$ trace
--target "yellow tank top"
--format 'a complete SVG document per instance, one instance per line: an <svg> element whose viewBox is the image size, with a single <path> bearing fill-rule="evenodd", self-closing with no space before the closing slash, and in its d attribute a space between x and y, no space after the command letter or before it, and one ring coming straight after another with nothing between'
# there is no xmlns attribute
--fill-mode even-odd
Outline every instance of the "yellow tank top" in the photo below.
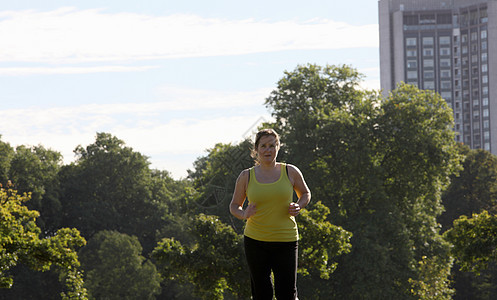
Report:
<svg viewBox="0 0 497 300"><path fill-rule="evenodd" d="M293 187L288 177L285 164L280 165L281 171L280 178L275 182L266 184L258 182L255 176L254 168L250 168L250 174L247 192L247 196L249 203L255 203L257 211L247 222L245 227L244 234L250 238L261 241L288 242L297 241L299 237L295 218L288 213L289 204L293 201Z"/></svg>

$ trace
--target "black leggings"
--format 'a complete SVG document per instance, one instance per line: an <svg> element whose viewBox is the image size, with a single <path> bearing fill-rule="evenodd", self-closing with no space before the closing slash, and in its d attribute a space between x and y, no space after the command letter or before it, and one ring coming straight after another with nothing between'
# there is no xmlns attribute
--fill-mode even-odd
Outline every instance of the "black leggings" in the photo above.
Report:
<svg viewBox="0 0 497 300"><path fill-rule="evenodd" d="M293 300L297 299L297 289L296 284L297 274L298 242L266 242L255 240L245 236L244 241L245 252L250 272L251 281L252 295L254 300L273 300L273 285L271 279L271 270L273 271L274 277L274 289L277 300Z"/></svg>

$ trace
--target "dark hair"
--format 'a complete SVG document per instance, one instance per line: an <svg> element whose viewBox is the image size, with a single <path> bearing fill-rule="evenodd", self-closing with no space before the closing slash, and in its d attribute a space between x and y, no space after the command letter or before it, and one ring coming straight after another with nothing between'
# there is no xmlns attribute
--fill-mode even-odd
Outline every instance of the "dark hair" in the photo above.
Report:
<svg viewBox="0 0 497 300"><path fill-rule="evenodd" d="M267 136L272 136L276 138L277 145L279 146L280 144L280 139L278 134L275 130L271 129L263 129L258 132L257 133L255 138L254 147L252 150L251 156L255 159L256 157L257 151L260 141L261 138Z"/></svg>

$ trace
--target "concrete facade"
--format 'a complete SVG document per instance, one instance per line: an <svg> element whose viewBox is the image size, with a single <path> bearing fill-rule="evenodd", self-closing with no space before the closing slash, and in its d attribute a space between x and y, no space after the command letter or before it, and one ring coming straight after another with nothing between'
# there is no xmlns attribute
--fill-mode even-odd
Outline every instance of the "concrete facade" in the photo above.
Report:
<svg viewBox="0 0 497 300"><path fill-rule="evenodd" d="M378 4L379 10L380 54L380 79L382 92L386 95L401 82L417 85L421 89L433 90L439 93L453 109L455 124L456 140L464 143L475 149L483 148L497 155L497 0L380 0Z"/></svg>

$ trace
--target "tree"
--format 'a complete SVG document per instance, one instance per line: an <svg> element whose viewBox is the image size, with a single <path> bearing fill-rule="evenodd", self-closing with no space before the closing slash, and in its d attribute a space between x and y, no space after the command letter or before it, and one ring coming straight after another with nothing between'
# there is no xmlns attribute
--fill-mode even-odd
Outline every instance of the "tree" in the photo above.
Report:
<svg viewBox="0 0 497 300"><path fill-rule="evenodd" d="M191 225L188 231L194 238L194 243L189 245L173 238L166 238L159 242L153 253L153 257L157 260L160 266L161 273L165 280L184 282L193 283L195 295L204 299L224 299L225 292L229 292L239 299L246 299L250 294L250 285L247 271L243 262L243 246L242 237L229 226L221 222L217 217L200 214L191 218Z"/></svg>
<svg viewBox="0 0 497 300"><path fill-rule="evenodd" d="M298 66L293 72L286 72L277 87L266 100L266 105L273 110L274 124L267 124L281 133L283 144L282 149L285 159L300 166L313 193L313 198L322 202L331 209L330 220L353 234L351 254L340 256L337 269L328 285L333 291L333 297L344 299L413 299L411 282L421 280L421 267L418 263L425 255L428 260L443 265L450 264L449 246L439 234L436 219L442 210L440 193L448 184L448 178L458 167L459 157L456 152L452 126L452 114L444 100L433 92L420 90L409 85L401 85L386 98L381 98L378 93L359 89L359 81L362 76L348 66Z"/></svg>
<svg viewBox="0 0 497 300"><path fill-rule="evenodd" d="M351 246L350 241L352 234L340 227L332 224L327 220L330 210L320 202L318 202L312 205L312 210L304 209L298 218L299 231L302 238L299 242L299 268L298 272L305 276L310 274L310 271L319 271L319 278L328 279L336 269L338 265L336 258L351 251Z"/></svg>
<svg viewBox="0 0 497 300"><path fill-rule="evenodd" d="M11 189L0 188L0 262L0 288L10 288L13 283L13 279L9 272L13 267L19 264L24 264L37 271L48 271L53 265L61 269L68 290L61 293L62 299L86 299L86 291L82 286L82 275L78 269L79 265L78 257L75 249L83 246L86 242L76 229L63 228L57 231L55 235L49 238L40 238L40 230L35 221L40 213L28 209L23 203L29 200L28 195L21 196Z"/></svg>
<svg viewBox="0 0 497 300"><path fill-rule="evenodd" d="M9 145L11 144L1 141L1 134L0 136L0 184L6 184L9 179L10 159L11 161L13 154L14 156L14 149Z"/></svg>
<svg viewBox="0 0 497 300"><path fill-rule="evenodd" d="M237 144L217 144L212 148L207 150L208 154L206 156L198 158L194 163L194 170L189 172L189 177L193 182L193 186L197 192L194 198L195 207L192 207L192 211L196 211L202 213L212 215L217 215L224 222L232 225L237 232L241 232L244 223L231 216L227 208L231 200L236 180L241 171L254 165L254 161L250 154L253 146L251 141L247 139Z"/></svg>
<svg viewBox="0 0 497 300"><path fill-rule="evenodd" d="M454 294L454 290L447 288L450 283L448 278L451 272L452 262L446 265L445 260L441 262L434 261L441 258L437 257L428 258L424 255L419 263L419 280L409 279L410 282L413 287L412 292L414 296L421 300L450 300Z"/></svg>
<svg viewBox="0 0 497 300"><path fill-rule="evenodd" d="M156 231L150 228L161 228L164 224L162 219L166 211L166 203L170 195L160 181L167 177L165 173L153 173L149 168L149 163L146 157L130 148L125 146L123 141L107 133L97 133L96 142L84 148L79 146L75 151L79 159L74 163L63 168L60 173L61 186L63 193L62 199L64 215L63 220L65 226L73 226L81 230L82 234L89 239L98 232L104 230L113 230L138 237L142 245L147 253L151 251L156 243Z"/></svg>
<svg viewBox="0 0 497 300"><path fill-rule="evenodd" d="M477 214L473 214L471 218L463 216L454 221L454 226L445 233L446 238L452 243L453 247L452 251L457 263L461 266L462 270L474 272L477 276L483 270L488 267L489 262L497 262L497 216L491 215L486 211Z"/></svg>
<svg viewBox="0 0 497 300"><path fill-rule="evenodd" d="M489 152L481 149L469 149L469 147L464 145L459 145L459 151L464 157L461 171L457 174L451 176L451 183L448 189L443 195L443 204L445 208L445 212L441 215L439 219L443 229L447 230L451 228L454 221L463 215L469 217L476 213L477 214L485 210L493 213L497 212L497 157Z"/></svg>
<svg viewBox="0 0 497 300"><path fill-rule="evenodd" d="M61 226L61 219L60 186L58 180L58 173L62 165L62 157L60 153L52 150L47 149L42 146L29 147L23 146L18 146L10 161L9 176L15 188L21 193L31 193L31 198L27 205L29 208L40 212L40 216L37 221L44 234L52 234Z"/></svg>
<svg viewBox="0 0 497 300"><path fill-rule="evenodd" d="M250 284L243 252L243 236L235 232L231 226L225 224L216 216L210 216L201 214L193 217L188 231L194 238L191 244L184 243L174 238L166 238L161 241L154 251L153 256L161 266L163 276L168 280L176 280L182 282L188 282L194 285L195 294L203 299L223 299L227 294L231 294L238 299L246 299L250 294ZM299 273L305 276L315 272L323 278L328 279L335 269L337 265L335 261L337 257L350 251L350 233L326 221L329 210L322 204L316 203L311 211L304 210L299 217L300 231L301 237L299 255Z"/></svg>
<svg viewBox="0 0 497 300"><path fill-rule="evenodd" d="M466 145L458 144L459 151L464 157L461 171L457 174L451 175L451 183L449 187L443 194L442 198L445 211L439 218L443 232L451 229L454 221L464 215L469 218L474 214L478 214L484 211L494 214L497 210L497 157L489 152L481 149L471 149ZM481 270L478 276L471 272L461 270L460 266L455 264L452 271L453 282L452 285L458 291L453 299L491 299L497 288L495 284L497 276L497 264L491 262L487 268Z"/></svg>
<svg viewBox="0 0 497 300"><path fill-rule="evenodd" d="M93 236L86 247L82 248L80 252L82 265L86 273L86 277L85 284L88 289L89 293L91 299L155 299L155 295L160 294L160 277L155 267L151 261L144 258L141 254L142 248L137 238L113 231L102 231Z"/></svg>

